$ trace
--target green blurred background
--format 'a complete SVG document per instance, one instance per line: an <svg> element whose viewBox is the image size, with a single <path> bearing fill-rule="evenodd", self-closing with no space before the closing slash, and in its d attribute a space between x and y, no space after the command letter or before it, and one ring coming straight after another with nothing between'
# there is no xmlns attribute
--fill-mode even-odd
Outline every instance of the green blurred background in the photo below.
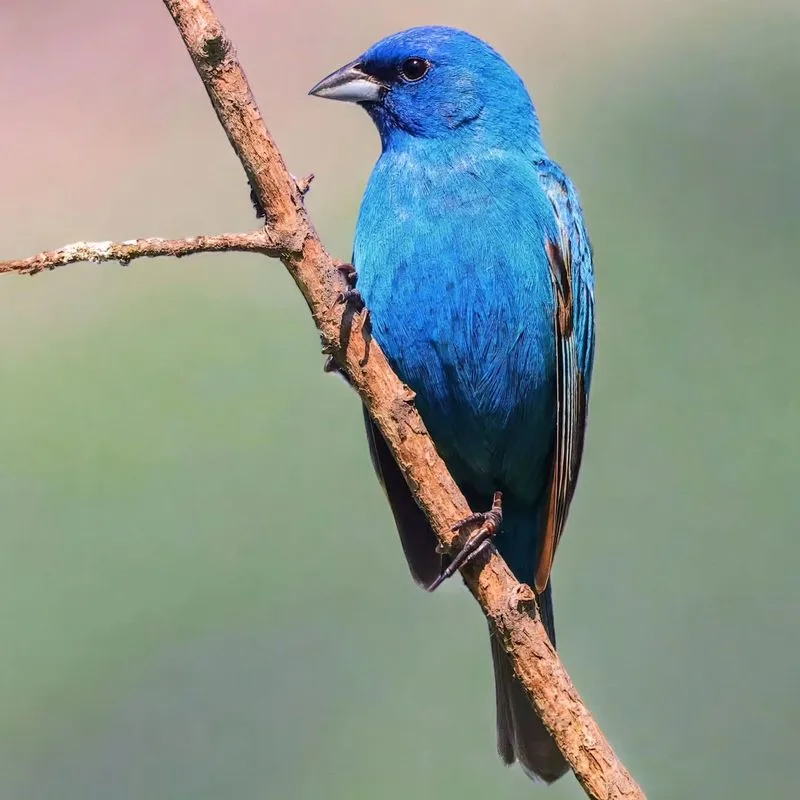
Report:
<svg viewBox="0 0 800 800"><path fill-rule="evenodd" d="M323 374L317 336L298 292L279 265L252 256L71 267L32 279L4 277L0 289L0 800L178 800L182 798L579 798L583 794L571 776L548 790L501 766L494 752L493 690L485 624L457 580L431 598L413 587L367 455L358 403L341 380ZM571 675L624 760L654 798L797 797L800 517L798 209L800 205L800 7L795 0L761 3L617 0L386 3L217 0L269 123L295 174L318 174L308 204L333 253L347 259L358 201L379 145L367 118L355 109L306 98L309 85L386 33L426 21L460 25L492 41L523 74L540 109L550 150L571 172L582 192L597 257L598 349L586 463L554 579L560 650ZM245 182L161 2L41 1L0 5L0 213L0 256L20 256L73 241L248 229L254 223Z"/></svg>

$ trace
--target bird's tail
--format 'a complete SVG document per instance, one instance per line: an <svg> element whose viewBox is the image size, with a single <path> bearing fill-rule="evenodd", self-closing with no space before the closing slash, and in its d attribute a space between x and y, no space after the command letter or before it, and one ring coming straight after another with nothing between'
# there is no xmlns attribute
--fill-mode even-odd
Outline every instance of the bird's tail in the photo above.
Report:
<svg viewBox="0 0 800 800"><path fill-rule="evenodd" d="M552 738L537 715L522 685L514 675L510 661L494 633L490 632L491 646L495 678L497 714L497 745L499 754L504 763L511 765L517 760L530 778L551 783L563 775L568 769L568 765ZM550 584L538 598L540 614L551 641L555 647L555 635Z"/></svg>

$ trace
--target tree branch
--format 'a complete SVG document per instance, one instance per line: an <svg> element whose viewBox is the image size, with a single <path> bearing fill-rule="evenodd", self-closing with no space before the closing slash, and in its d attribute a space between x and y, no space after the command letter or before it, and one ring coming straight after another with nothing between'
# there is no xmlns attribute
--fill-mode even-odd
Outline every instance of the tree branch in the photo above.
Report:
<svg viewBox="0 0 800 800"><path fill-rule="evenodd" d="M22 274L33 275L44 270L50 270L72 263L118 261L122 266L140 258L150 258L164 256L180 257L205 252L253 252L269 255L276 254L262 228L248 233L209 235L170 240L159 238L134 239L121 242L89 242L79 241L56 250L48 251L21 260L0 261L0 273L15 272Z"/></svg>
<svg viewBox="0 0 800 800"><path fill-rule="evenodd" d="M363 314L352 315L336 300L346 286L332 259L325 250L304 209L302 197L308 182L298 183L290 175L264 123L236 54L208 0L164 0L208 93L218 117L250 181L257 201L267 214L264 231L171 241L148 239L119 243L81 243L25 260L0 263L0 272L33 272L81 260L131 260L142 256L177 255L218 250L244 250L279 256L301 290L323 339L324 348L342 367L381 430L421 507L425 511L442 546L449 551L461 540L450 528L471 511L435 448L414 405L414 394L396 378L378 345L369 338ZM462 570L464 580L497 633L533 703L588 796L596 800L643 800L646 796L626 770L587 709L551 645L536 611L534 592L527 586L519 584L495 549L491 549Z"/></svg>

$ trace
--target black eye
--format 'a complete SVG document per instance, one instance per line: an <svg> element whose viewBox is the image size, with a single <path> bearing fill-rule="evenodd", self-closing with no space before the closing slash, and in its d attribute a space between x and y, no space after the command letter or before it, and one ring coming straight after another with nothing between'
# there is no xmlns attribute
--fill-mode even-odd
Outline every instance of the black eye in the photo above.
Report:
<svg viewBox="0 0 800 800"><path fill-rule="evenodd" d="M404 61L400 68L400 73L403 78L410 82L415 82L421 80L427 73L430 66L429 62L422 58L417 57L413 57Z"/></svg>

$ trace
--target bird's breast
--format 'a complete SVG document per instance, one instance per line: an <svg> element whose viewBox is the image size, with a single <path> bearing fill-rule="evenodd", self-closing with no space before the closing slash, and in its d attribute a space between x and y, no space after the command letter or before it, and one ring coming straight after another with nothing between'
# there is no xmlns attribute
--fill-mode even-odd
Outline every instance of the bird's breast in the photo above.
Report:
<svg viewBox="0 0 800 800"><path fill-rule="evenodd" d="M543 219L537 219L537 204L518 191L518 204L496 194L498 187L471 177L436 187L431 180L410 184L402 170L390 181L369 188L360 214L354 258L359 277L358 286L371 313L373 334L401 379L416 392L418 409L456 479L485 492L519 483L518 491L535 491L549 451L554 413L554 342L552 286L544 248Z"/></svg>

